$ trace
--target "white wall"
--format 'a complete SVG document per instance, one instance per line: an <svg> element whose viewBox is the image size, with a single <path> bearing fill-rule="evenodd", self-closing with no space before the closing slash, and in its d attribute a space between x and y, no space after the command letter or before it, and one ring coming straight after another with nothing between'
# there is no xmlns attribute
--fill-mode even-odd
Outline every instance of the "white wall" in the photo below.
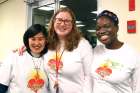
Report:
<svg viewBox="0 0 140 93"><path fill-rule="evenodd" d="M8 52L16 48L21 47L22 44L23 46L22 40L23 34L26 28L27 22L26 23L27 16L26 9L26 5L24 1L25 0L8 0L7 2L0 4L0 60L3 60L6 56Z"/></svg>
<svg viewBox="0 0 140 93"><path fill-rule="evenodd" d="M16 48L21 47L22 43L22 40L23 34L27 27L27 7L25 2L23 1L25 0L8 0L8 1L2 4L0 4L0 61L4 59L9 51L10 51ZM119 23L120 28L119 33L118 35L120 40L123 41L127 42L133 46L134 46L137 51L140 52L140 46L139 42L140 38L140 18L139 20L140 12L140 0L136 0L136 11L129 12L128 9L128 1L130 0L98 0L98 9L101 10L107 9L111 10L117 14L120 20L120 25ZM127 20L131 20L135 19L137 22L137 33L133 34L128 34L127 31Z"/></svg>
<svg viewBox="0 0 140 93"><path fill-rule="evenodd" d="M102 10L106 9L110 10L114 12L118 15L120 23L119 24L119 31L118 35L120 40L128 43L132 45L130 46L133 46L140 54L140 42L139 44L140 36L140 17L139 19L140 13L140 0L135 0L136 2L136 4L135 11L131 11L130 13L129 9L128 4L129 6L129 0L98 0L98 6L99 12ZM127 20L136 20L136 33L127 33Z"/></svg>

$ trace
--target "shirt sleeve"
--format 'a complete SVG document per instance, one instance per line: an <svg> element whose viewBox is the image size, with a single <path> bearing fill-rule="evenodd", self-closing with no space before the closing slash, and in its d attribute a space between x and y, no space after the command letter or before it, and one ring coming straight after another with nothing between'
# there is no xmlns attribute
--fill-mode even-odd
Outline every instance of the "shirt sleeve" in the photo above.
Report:
<svg viewBox="0 0 140 93"><path fill-rule="evenodd" d="M83 41L81 45L81 53L83 62L84 74L84 80L83 89L83 93L92 93L92 85L93 87L92 83L93 85L92 80L90 74L91 66L93 59L92 61L93 57L93 51L92 47L87 40L83 39Z"/></svg>
<svg viewBox="0 0 140 93"><path fill-rule="evenodd" d="M133 75L133 82L132 87L133 85L133 90L134 92L132 93L140 93L140 56L138 56L140 55L136 56L136 65Z"/></svg>
<svg viewBox="0 0 140 93"><path fill-rule="evenodd" d="M0 83L4 85L9 86L9 85L11 78L12 67L11 60L13 63L14 58L12 53L10 53L6 59L1 63L0 70Z"/></svg>

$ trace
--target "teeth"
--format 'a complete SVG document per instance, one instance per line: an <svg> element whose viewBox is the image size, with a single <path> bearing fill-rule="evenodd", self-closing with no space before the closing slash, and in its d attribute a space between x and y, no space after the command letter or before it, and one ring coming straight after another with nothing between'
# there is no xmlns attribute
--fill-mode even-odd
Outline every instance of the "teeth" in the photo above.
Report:
<svg viewBox="0 0 140 93"><path fill-rule="evenodd" d="M108 38L108 35L105 35L101 36L101 39L104 40Z"/></svg>
<svg viewBox="0 0 140 93"><path fill-rule="evenodd" d="M38 46L33 47L37 49L41 47Z"/></svg>

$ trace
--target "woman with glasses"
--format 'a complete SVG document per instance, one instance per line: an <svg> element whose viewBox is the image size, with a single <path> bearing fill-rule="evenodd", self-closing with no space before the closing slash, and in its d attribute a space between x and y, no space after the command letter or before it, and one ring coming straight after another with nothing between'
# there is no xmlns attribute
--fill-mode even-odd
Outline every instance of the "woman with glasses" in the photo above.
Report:
<svg viewBox="0 0 140 93"><path fill-rule="evenodd" d="M140 69L140 64L138 59L137 54L133 48L132 48L127 44L118 40L118 36L117 35L119 28L119 21L117 15L110 11L106 10L105 10L99 14L97 18L96 34L98 39L102 44L99 45L94 48L94 58L92 68L92 74L94 82L93 89L93 93L140 93Z"/></svg>
<svg viewBox="0 0 140 93"><path fill-rule="evenodd" d="M68 8L60 8L53 16L51 19L50 24L48 29L49 33L48 38L48 48L49 50L46 56L45 56L47 60L46 69L47 72L48 70L50 81L50 88L52 93L91 93L91 86L89 74L93 55L92 48L88 41L83 38L78 30L76 26L76 20L74 15L72 11Z"/></svg>

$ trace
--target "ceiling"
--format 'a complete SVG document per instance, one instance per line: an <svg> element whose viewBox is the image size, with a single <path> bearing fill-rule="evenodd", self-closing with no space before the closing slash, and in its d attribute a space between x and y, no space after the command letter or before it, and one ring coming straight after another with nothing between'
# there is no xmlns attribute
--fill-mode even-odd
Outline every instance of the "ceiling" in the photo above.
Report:
<svg viewBox="0 0 140 93"><path fill-rule="evenodd" d="M75 22L77 22L77 26L82 30L80 31L89 31L93 32L95 31L95 27L96 21L95 21L97 14L96 15L97 7L97 0L60 0L60 5L68 6L69 8L73 10L73 11L76 16L77 21ZM46 15L47 20L49 21L49 20L53 14L54 10L55 9L51 7L53 6L51 6L52 4L48 5L47 5L44 7L51 8L53 9L52 10L46 11L48 12L42 10L36 9L34 10L34 14L35 14L44 15L42 14Z"/></svg>

